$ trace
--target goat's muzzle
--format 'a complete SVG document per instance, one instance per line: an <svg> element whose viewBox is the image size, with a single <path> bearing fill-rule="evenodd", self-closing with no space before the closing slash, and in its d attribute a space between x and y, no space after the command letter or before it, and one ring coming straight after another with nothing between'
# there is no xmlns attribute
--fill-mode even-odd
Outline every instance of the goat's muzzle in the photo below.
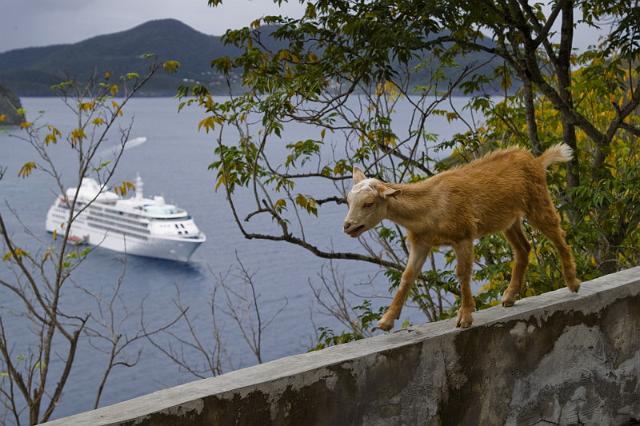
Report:
<svg viewBox="0 0 640 426"><path fill-rule="evenodd" d="M365 226L365 225L354 226L354 224L350 222L345 222L343 228L344 232L348 234L348 235L352 237L356 237L364 230Z"/></svg>

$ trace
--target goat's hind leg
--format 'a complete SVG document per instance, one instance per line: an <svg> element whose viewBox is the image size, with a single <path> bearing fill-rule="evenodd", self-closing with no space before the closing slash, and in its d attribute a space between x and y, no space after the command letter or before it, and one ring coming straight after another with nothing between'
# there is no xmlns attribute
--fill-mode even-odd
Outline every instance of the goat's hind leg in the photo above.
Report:
<svg viewBox="0 0 640 426"><path fill-rule="evenodd" d="M503 294L502 301L502 305L506 307L513 306L516 299L520 294L525 272L528 264L528 257L531 247L524 234L521 227L520 218L515 223L505 230L504 233L512 249L514 257L514 262L511 279L509 285Z"/></svg>
<svg viewBox="0 0 640 426"><path fill-rule="evenodd" d="M565 239L565 233L560 224L560 219L550 199L547 195L545 205L541 209L528 216L530 223L541 231L554 245L561 260L565 282L570 291L575 292L579 291L580 282L576 276L576 267L572 252Z"/></svg>

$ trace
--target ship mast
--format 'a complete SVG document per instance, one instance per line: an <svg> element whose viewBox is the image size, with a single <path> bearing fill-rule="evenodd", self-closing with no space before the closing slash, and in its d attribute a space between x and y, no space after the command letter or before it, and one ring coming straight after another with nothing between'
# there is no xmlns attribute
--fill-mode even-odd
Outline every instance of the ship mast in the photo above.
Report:
<svg viewBox="0 0 640 426"><path fill-rule="evenodd" d="M143 181L139 174L137 174L135 188L135 199L138 200L142 200L143 198L143 188L144 186Z"/></svg>

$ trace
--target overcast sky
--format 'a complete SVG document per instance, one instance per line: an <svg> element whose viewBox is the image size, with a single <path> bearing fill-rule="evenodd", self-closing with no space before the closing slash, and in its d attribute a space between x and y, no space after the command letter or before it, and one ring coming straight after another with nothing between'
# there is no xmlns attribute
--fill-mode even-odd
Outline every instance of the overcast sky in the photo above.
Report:
<svg viewBox="0 0 640 426"><path fill-rule="evenodd" d="M220 35L230 28L236 28L247 25L255 19L263 15L283 13L292 16L302 16L303 8L297 0L291 0L280 9L270 0L225 0L222 5L215 8L207 6L207 0L0 0L0 52L22 47L39 46L61 43L74 43L93 36L125 30L152 19L175 18L206 34ZM579 27L575 37L575 46L579 48L595 43L601 32Z"/></svg>
<svg viewBox="0 0 640 426"><path fill-rule="evenodd" d="M302 6L295 0L279 9L271 0L225 0L222 5L214 8L207 6L207 0L0 0L0 52L23 47L40 46L59 43L73 43L97 35L125 30L152 19L175 18L204 33L220 35L230 28L236 28L247 25L260 16L282 12L288 15L301 16L303 12Z"/></svg>

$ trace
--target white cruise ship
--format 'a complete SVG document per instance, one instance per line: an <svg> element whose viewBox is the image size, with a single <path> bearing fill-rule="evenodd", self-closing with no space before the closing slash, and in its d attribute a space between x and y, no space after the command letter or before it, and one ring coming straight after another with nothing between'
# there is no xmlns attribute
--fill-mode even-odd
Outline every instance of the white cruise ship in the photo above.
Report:
<svg viewBox="0 0 640 426"><path fill-rule="evenodd" d="M143 198L143 180L138 176L136 180L136 189L135 196L125 199L113 192L101 187L95 180L88 178L83 179L78 194L75 211L83 210L72 224L69 241L77 243L85 243L129 254L187 262L195 251L206 239L205 234L200 231L187 211L166 203L163 197ZM71 188L66 191L66 196L60 196L49 210L46 223L47 231L62 234L69 218L68 200L72 199L76 192L76 188Z"/></svg>

